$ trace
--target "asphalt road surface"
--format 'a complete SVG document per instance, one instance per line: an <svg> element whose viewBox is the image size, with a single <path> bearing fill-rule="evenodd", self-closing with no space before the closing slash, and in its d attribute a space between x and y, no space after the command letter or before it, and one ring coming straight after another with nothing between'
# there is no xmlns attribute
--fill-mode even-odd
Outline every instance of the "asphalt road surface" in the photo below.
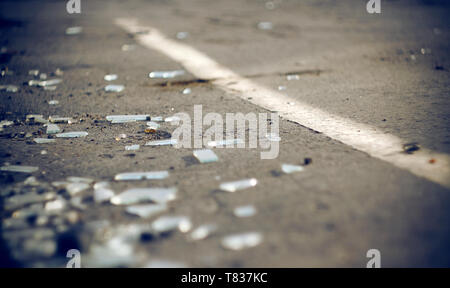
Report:
<svg viewBox="0 0 450 288"><path fill-rule="evenodd" d="M382 1L382 14L367 14L365 1L341 1L183 0L81 1L82 14L67 14L65 1L0 1L0 36L2 76L0 82L0 121L6 120L0 134L0 164L35 166L40 170L30 173L0 171L1 209L1 266L66 267L68 249L79 249L82 266L145 267L150 266L227 267L366 267L368 249L380 250L382 267L425 267L450 265L450 192L449 188L450 118L449 84L450 56L450 5L445 1ZM106 115L135 114L169 117L181 111L193 115L194 105L202 105L204 113L260 113L279 112L279 156L271 160L261 160L261 148L225 149L213 148L220 161L201 165L192 155L194 149L143 145L150 140L167 138L177 127L162 121L158 133L146 131L146 122L111 124ZM126 206L95 202L92 182L84 191L70 193L67 183L53 183L73 176L90 178L94 182L107 182L116 195L131 187L176 187L177 196L163 212L144 218L126 212ZM205 239L193 241L187 227L164 233L156 233L152 225L159 216L187 216L193 229L207 223L218 228ZM366 145L364 137L347 131L348 123L377 130L373 142L396 138L410 153L398 151L388 157ZM73 122L58 124L63 132L88 131L87 137L65 139L47 135L45 124L25 121L29 114L71 117ZM126 172L169 171L169 178L157 180L113 181L116 174ZM269 93L259 96L243 89L224 89L217 71L231 71L239 76L230 85L245 83ZM226 236L249 232L256 236L245 249L230 250L224 242ZM257 178L256 186L232 193L219 189L221 182ZM55 90L29 85L30 80L40 81L40 73L47 73L47 79L62 79ZM174 79L150 79L149 72L182 69L187 73ZM237 217L233 212L236 207L253 205L257 213L250 217ZM286 174L281 169L282 164L304 165L302 172ZM126 88L120 92L105 92L104 87L110 84L121 84ZM194 67L204 55L219 65ZM132 31L118 19L124 19L139 26L140 31ZM33 138L56 138L54 143L36 144ZM305 107L319 109L303 122ZM325 119L320 115L335 115L345 126ZM81 33L67 35L68 27L82 27ZM103 80L106 74L118 74L118 79L110 82ZM125 145L141 144L140 150L126 151ZM154 40L155 29L168 41ZM293 102L281 104L279 94ZM188 95L181 92L186 88L192 89ZM40 70L36 75L30 75L30 70Z"/></svg>

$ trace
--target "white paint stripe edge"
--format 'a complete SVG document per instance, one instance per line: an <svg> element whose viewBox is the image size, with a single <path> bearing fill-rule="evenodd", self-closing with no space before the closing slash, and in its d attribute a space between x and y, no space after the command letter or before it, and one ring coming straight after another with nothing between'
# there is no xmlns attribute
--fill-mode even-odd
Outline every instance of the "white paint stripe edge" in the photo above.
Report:
<svg viewBox="0 0 450 288"><path fill-rule="evenodd" d="M244 78L227 68L222 66L208 56L189 46L167 38L155 28L139 26L136 19L116 18L116 24L126 31L132 33L145 31L149 33L137 35L137 41L148 48L158 51L184 66L186 70L201 79L213 79L212 83L227 92L266 109L278 112L281 117L298 123L304 126L324 134L356 149L367 153L373 157L386 161L396 166L409 171L416 175L450 188L450 155L436 152L426 149L422 149L412 154L404 154L402 148L405 141L394 135L385 133L375 127L357 122L335 115L330 114L324 111L306 104L275 91L264 87L248 79ZM429 159L437 159L434 164L429 163ZM288 102L296 104L287 106Z"/></svg>

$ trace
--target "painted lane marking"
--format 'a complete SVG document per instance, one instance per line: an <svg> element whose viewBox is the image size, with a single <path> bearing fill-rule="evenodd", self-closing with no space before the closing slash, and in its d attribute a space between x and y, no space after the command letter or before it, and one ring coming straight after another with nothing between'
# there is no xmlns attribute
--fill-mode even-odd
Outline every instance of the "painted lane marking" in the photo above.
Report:
<svg viewBox="0 0 450 288"><path fill-rule="evenodd" d="M403 146L406 142L397 136L385 133L376 127L356 122L327 112L304 103L242 77L231 70L221 65L206 55L192 47L168 38L156 29L151 27L139 26L137 20L132 18L118 18L115 23L126 31L134 34L141 31L149 32L136 34L136 38L139 43L148 48L159 52L184 66L187 71L201 79L210 79L214 85L231 94L271 111L277 111L281 117L298 123L313 130L323 133L329 137L366 153L373 157L383 160L403 169L407 170L416 175L450 188L450 155L436 152L423 148L413 154L403 154ZM429 163L429 159L436 159L435 163ZM287 106L287 102L295 104Z"/></svg>

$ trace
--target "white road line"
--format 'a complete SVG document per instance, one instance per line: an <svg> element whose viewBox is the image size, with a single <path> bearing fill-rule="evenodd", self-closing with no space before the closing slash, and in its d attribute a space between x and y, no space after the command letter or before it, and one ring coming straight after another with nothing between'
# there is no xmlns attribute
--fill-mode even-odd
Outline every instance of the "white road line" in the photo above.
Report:
<svg viewBox="0 0 450 288"><path fill-rule="evenodd" d="M281 117L298 123L309 128L322 133L334 139L367 153L373 157L386 161L396 166L409 171L416 175L450 188L450 158L448 154L439 153L426 149L422 149L412 154L403 154L403 145L405 141L394 135L385 133L375 127L360 123L332 114L296 100L271 89L266 88L248 79L242 77L207 56L194 48L170 39L154 28L139 26L136 19L122 19L116 19L116 24L128 32L133 33L145 31L149 33L139 33L136 38L143 46L160 52L184 66L186 70L201 79L213 79L212 83L227 92L271 111L277 111ZM436 159L435 163L429 163L429 159ZM296 104L287 106L288 102Z"/></svg>

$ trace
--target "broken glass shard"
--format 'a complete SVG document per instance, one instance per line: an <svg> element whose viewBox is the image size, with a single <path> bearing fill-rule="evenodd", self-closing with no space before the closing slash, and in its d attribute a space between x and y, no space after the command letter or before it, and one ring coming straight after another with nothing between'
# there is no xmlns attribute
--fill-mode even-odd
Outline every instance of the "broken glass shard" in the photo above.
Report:
<svg viewBox="0 0 450 288"><path fill-rule="evenodd" d="M32 124L36 123L47 124L49 121L45 119L44 119L42 115L38 115L30 114L26 116L26 122Z"/></svg>
<svg viewBox="0 0 450 288"><path fill-rule="evenodd" d="M218 148L226 146L231 146L239 144L243 144L245 142L241 139L225 139L227 140L210 141L208 142L208 146L210 147L214 147Z"/></svg>
<svg viewBox="0 0 450 288"><path fill-rule="evenodd" d="M33 141L38 144L44 144L53 143L57 140L54 139L42 138L34 138Z"/></svg>
<svg viewBox="0 0 450 288"><path fill-rule="evenodd" d="M28 207L17 210L12 213L12 218L21 219L23 219L39 215L42 210L44 206L43 207L42 203L37 203Z"/></svg>
<svg viewBox="0 0 450 288"><path fill-rule="evenodd" d="M195 241L206 239L208 237L217 230L217 226L213 224L205 224L198 227L191 232L189 236L189 239Z"/></svg>
<svg viewBox="0 0 450 288"><path fill-rule="evenodd" d="M126 212L133 215L136 215L142 218L149 218L155 215L165 211L167 209L167 205L163 203L164 204L154 204L142 205L130 206L126 208Z"/></svg>
<svg viewBox="0 0 450 288"><path fill-rule="evenodd" d="M48 124L47 127L46 133L49 134L56 134L60 132L61 132L61 130L58 125L54 124Z"/></svg>
<svg viewBox="0 0 450 288"><path fill-rule="evenodd" d="M68 117L51 116L49 116L49 121L53 123L69 123L69 125L72 121L72 118Z"/></svg>
<svg viewBox="0 0 450 288"><path fill-rule="evenodd" d="M282 164L281 167L282 171L287 174L293 173L296 172L300 172L304 170L304 167L297 165L286 164Z"/></svg>
<svg viewBox="0 0 450 288"><path fill-rule="evenodd" d="M151 117L151 120L155 122L162 122L163 121L163 117L161 116L154 116L156 117Z"/></svg>
<svg viewBox="0 0 450 288"><path fill-rule="evenodd" d="M94 182L95 181L91 178L83 177L79 177L69 176L71 177L67 177L67 181L77 183L83 183L90 184Z"/></svg>
<svg viewBox="0 0 450 288"><path fill-rule="evenodd" d="M28 173L32 173L38 171L39 169L38 167L30 166L11 165L7 165L9 166L4 166L0 167L0 170L3 171L11 172Z"/></svg>
<svg viewBox="0 0 450 288"><path fill-rule="evenodd" d="M182 94L186 95L191 93L192 92L191 88L186 88L182 90Z"/></svg>
<svg viewBox="0 0 450 288"><path fill-rule="evenodd" d="M157 130L161 127L160 126L158 123L151 121L150 121L146 123L147 126L152 129Z"/></svg>
<svg viewBox="0 0 450 288"><path fill-rule="evenodd" d="M270 22L259 22L257 26L259 28L257 29L264 30L272 30L273 28L273 24Z"/></svg>
<svg viewBox="0 0 450 288"><path fill-rule="evenodd" d="M122 139L126 139L127 137L127 135L125 134L120 134L116 137L115 138L116 141L120 141Z"/></svg>
<svg viewBox="0 0 450 288"><path fill-rule="evenodd" d="M51 200L55 198L56 196L54 193L50 192L48 193L41 194L33 193L29 193L21 195L14 196L6 199L4 203L4 207L2 207L6 210L14 210L23 206L35 203L38 203Z"/></svg>
<svg viewBox="0 0 450 288"><path fill-rule="evenodd" d="M47 202L45 205L45 210L50 211L56 211L64 209L66 206L66 202L64 199L60 198L52 201Z"/></svg>
<svg viewBox="0 0 450 288"><path fill-rule="evenodd" d="M176 122L181 120L179 117L175 116L169 116L171 117L166 117L164 121L167 122Z"/></svg>
<svg viewBox="0 0 450 288"><path fill-rule="evenodd" d="M73 196L89 188L90 186L89 184L81 182L75 182L69 184L65 187L66 191L72 196Z"/></svg>
<svg viewBox="0 0 450 288"><path fill-rule="evenodd" d="M135 50L136 46L137 45L129 44L124 44L123 46L122 44L121 50L125 52L131 51Z"/></svg>
<svg viewBox="0 0 450 288"><path fill-rule="evenodd" d="M88 133L84 131L76 131L72 132L60 133L56 134L56 137L61 138L75 138L84 137L88 135Z"/></svg>
<svg viewBox="0 0 450 288"><path fill-rule="evenodd" d="M114 179L117 181L134 180L153 180L164 179L168 177L169 177L169 175L168 171L153 171L149 172L130 172L117 174Z"/></svg>
<svg viewBox="0 0 450 288"><path fill-rule="evenodd" d="M37 180L36 177L32 176L28 177L24 182L24 185L35 186L39 185L40 184Z"/></svg>
<svg viewBox="0 0 450 288"><path fill-rule="evenodd" d="M125 150L128 151L135 151L140 149L140 145L138 144L134 145L125 146Z"/></svg>
<svg viewBox="0 0 450 288"><path fill-rule="evenodd" d="M94 184L93 188L96 189L108 188L110 187L110 183L105 181L100 181L102 182L98 182Z"/></svg>
<svg viewBox="0 0 450 288"><path fill-rule="evenodd" d="M39 83L42 81L36 80L29 80L28 82L28 86L32 87L33 86L39 86Z"/></svg>
<svg viewBox="0 0 450 288"><path fill-rule="evenodd" d="M40 71L35 69L34 70L30 70L28 71L28 75L37 77L39 75Z"/></svg>
<svg viewBox="0 0 450 288"><path fill-rule="evenodd" d="M257 182L257 179L253 178L249 179L247 179L236 181L231 182L227 182L220 184L220 189L229 192L234 192L248 188L256 186Z"/></svg>
<svg viewBox="0 0 450 288"><path fill-rule="evenodd" d="M235 208L234 211L234 215L237 217L242 218L254 216L256 213L256 208L252 205L247 205L245 206L240 206Z"/></svg>
<svg viewBox="0 0 450 288"><path fill-rule="evenodd" d="M122 235L118 235L109 240L105 243L92 245L89 250L89 254L84 257L85 261L82 263L86 263L87 267L98 267L102 268L111 267L129 267L135 265L136 259L134 252L134 248L132 244L128 239Z"/></svg>
<svg viewBox="0 0 450 288"><path fill-rule="evenodd" d="M180 40L186 39L188 37L189 33L187 32L179 32L176 34L176 38Z"/></svg>
<svg viewBox="0 0 450 288"><path fill-rule="evenodd" d="M62 79L53 79L49 80L41 81L38 83L39 86L44 87L50 86L54 86L61 83L62 81Z"/></svg>
<svg viewBox="0 0 450 288"><path fill-rule="evenodd" d="M118 79L118 75L114 74L107 74L109 75L105 75L104 78L105 81L113 81Z"/></svg>
<svg viewBox="0 0 450 288"><path fill-rule="evenodd" d="M164 140L158 140L150 141L145 144L145 146L157 146L172 145L176 145L178 143L177 140L178 139L166 139Z"/></svg>
<svg viewBox="0 0 450 288"><path fill-rule="evenodd" d="M106 120L111 121L124 121L121 123L136 121L145 121L150 120L150 115L108 115L107 117L106 115Z"/></svg>
<svg viewBox="0 0 450 288"><path fill-rule="evenodd" d="M165 203L174 200L177 192L176 188L132 188L121 193L111 198L111 203L115 205L127 205L138 204L144 202L148 202Z"/></svg>
<svg viewBox="0 0 450 288"><path fill-rule="evenodd" d="M299 80L300 79L299 75L295 74L288 74L290 75L286 75L286 79L289 81L295 80Z"/></svg>
<svg viewBox="0 0 450 288"><path fill-rule="evenodd" d="M0 127L7 127L12 125L15 123L12 121L4 120L0 122Z"/></svg>
<svg viewBox="0 0 450 288"><path fill-rule="evenodd" d="M13 85L0 85L0 91L4 91L14 93L18 92L19 88L17 86Z"/></svg>
<svg viewBox="0 0 450 288"><path fill-rule="evenodd" d="M94 201L97 203L102 203L108 201L110 201L111 198L114 197L115 193L111 189L104 187L100 187L102 188L94 188Z"/></svg>
<svg viewBox="0 0 450 288"><path fill-rule="evenodd" d="M84 204L83 203L83 198L79 196L78 196L70 199L70 204L74 207L81 210L84 210L88 207Z"/></svg>
<svg viewBox="0 0 450 288"><path fill-rule="evenodd" d="M59 68L58 67L55 71L55 75L57 76L61 76L65 73Z"/></svg>
<svg viewBox="0 0 450 288"><path fill-rule="evenodd" d="M184 216L161 216L153 222L151 226L154 231L158 233L161 233L173 231L173 230L178 229L182 232L185 233L189 231L192 227L192 224L189 218Z"/></svg>
<svg viewBox="0 0 450 288"><path fill-rule="evenodd" d="M193 153L194 157L201 163L207 163L216 162L218 161L218 157L217 156L212 150L208 149L203 149L199 150L194 150Z"/></svg>
<svg viewBox="0 0 450 288"><path fill-rule="evenodd" d="M107 92L122 92L125 88L125 86L123 85L109 85L105 86L104 90Z"/></svg>
<svg viewBox="0 0 450 288"><path fill-rule="evenodd" d="M172 71L154 71L150 73L149 72L149 77L152 78L158 78L165 79L174 78L185 74L185 71L183 70L176 70Z"/></svg>
<svg viewBox="0 0 450 288"><path fill-rule="evenodd" d="M248 233L236 234L224 237L222 240L222 245L224 248L237 251L238 250L242 250L248 248L254 247L260 244L261 243L263 238L261 233L255 232L246 232Z"/></svg>
<svg viewBox="0 0 450 288"><path fill-rule="evenodd" d="M45 86L44 89L46 91L55 91L57 87L58 86Z"/></svg>
<svg viewBox="0 0 450 288"><path fill-rule="evenodd" d="M123 119L121 120L112 120L111 123L114 124L118 124L129 123L136 122L136 120L134 119Z"/></svg>
<svg viewBox="0 0 450 288"><path fill-rule="evenodd" d="M83 29L81 28L83 27L76 26L74 27L70 27L66 29L65 34L68 35L76 35L81 33Z"/></svg>
<svg viewBox="0 0 450 288"><path fill-rule="evenodd" d="M55 181L51 183L52 185L53 186L57 188L63 188L69 184L70 184L70 182L62 181Z"/></svg>
<svg viewBox="0 0 450 288"><path fill-rule="evenodd" d="M49 258L53 256L57 251L57 242L53 239L45 239L39 240L27 238L22 244L21 256L17 256L20 258L26 257L35 258Z"/></svg>

